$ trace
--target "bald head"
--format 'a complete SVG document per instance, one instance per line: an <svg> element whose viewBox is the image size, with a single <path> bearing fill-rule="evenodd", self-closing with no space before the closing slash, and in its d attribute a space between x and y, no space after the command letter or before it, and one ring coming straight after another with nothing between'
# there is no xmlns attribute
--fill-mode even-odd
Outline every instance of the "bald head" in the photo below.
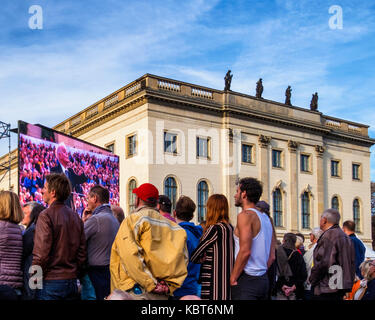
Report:
<svg viewBox="0 0 375 320"><path fill-rule="evenodd" d="M65 146L64 144L59 144L56 150L56 156L59 162L65 167L66 167L69 161L69 157Z"/></svg>

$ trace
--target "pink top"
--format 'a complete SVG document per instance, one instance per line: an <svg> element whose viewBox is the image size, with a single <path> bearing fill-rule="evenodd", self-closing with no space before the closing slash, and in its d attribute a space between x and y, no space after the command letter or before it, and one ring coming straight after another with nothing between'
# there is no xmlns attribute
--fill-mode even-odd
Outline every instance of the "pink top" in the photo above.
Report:
<svg viewBox="0 0 375 320"><path fill-rule="evenodd" d="M166 213L161 213L164 217L176 223L176 221L170 214Z"/></svg>

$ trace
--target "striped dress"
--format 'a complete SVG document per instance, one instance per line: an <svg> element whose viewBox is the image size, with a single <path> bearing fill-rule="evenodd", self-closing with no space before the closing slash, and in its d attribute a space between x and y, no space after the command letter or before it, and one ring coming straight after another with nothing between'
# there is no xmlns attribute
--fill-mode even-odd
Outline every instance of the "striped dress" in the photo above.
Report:
<svg viewBox="0 0 375 320"><path fill-rule="evenodd" d="M233 225L220 222L208 228L203 235L198 246L193 252L190 260L195 263L199 263L199 261L206 253L206 258L201 267L201 273L200 278L202 287L201 292L201 298L207 300L230 300L231 298L230 277L234 263L234 250Z"/></svg>

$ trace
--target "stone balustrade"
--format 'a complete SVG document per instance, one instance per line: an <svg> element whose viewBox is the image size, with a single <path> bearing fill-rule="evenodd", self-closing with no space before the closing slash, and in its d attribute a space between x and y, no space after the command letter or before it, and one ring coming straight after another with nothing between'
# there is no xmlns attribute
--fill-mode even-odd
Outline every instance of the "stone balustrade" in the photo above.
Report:
<svg viewBox="0 0 375 320"><path fill-rule="evenodd" d="M191 95L194 96L209 99L213 99L213 92L205 90L198 88L192 87L191 90Z"/></svg>
<svg viewBox="0 0 375 320"><path fill-rule="evenodd" d="M158 88L165 90L180 92L181 90L181 85L177 83L162 80L158 80Z"/></svg>
<svg viewBox="0 0 375 320"><path fill-rule="evenodd" d="M57 130L64 132L70 132L70 128L75 127L88 121L95 115L106 112L106 109L123 101L130 99L135 95L146 90L163 93L169 92L182 97L190 97L190 99L196 99L198 103L204 103L205 100L210 103L222 104L224 100L236 105L254 110L262 111L271 110L273 114L299 119L309 119L309 121L316 122L333 130L368 137L368 126L363 125L323 115L313 115L308 108L290 107L286 107L280 103L267 100L263 101L255 101L254 97L244 94L232 91L228 94L223 91L173 80L149 74L147 74L134 81L107 97L103 99L71 118L56 126Z"/></svg>

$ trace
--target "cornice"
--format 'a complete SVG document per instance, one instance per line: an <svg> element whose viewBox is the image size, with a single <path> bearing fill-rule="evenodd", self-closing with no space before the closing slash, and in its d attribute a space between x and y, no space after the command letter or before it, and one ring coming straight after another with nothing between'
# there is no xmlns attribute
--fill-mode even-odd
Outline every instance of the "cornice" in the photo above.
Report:
<svg viewBox="0 0 375 320"><path fill-rule="evenodd" d="M359 143L366 146L370 146L375 144L375 139L367 137L335 130L324 125L309 121L304 121L279 115L274 113L267 112L267 113L257 110L240 106L236 106L228 103L222 104L207 99L178 94L169 91L155 90L150 88L146 88L135 93L135 95L125 98L102 112L90 118L85 122L71 129L71 134L75 136L79 136L89 131L94 126L98 126L112 119L146 103L152 103L156 101L163 101L171 104L175 104L183 106L188 106L193 108L211 111L218 113L223 117L239 115L252 119L262 120L266 123L273 123L279 125L283 125L287 127L302 129L322 135L327 138L337 139L337 138L354 143Z"/></svg>

